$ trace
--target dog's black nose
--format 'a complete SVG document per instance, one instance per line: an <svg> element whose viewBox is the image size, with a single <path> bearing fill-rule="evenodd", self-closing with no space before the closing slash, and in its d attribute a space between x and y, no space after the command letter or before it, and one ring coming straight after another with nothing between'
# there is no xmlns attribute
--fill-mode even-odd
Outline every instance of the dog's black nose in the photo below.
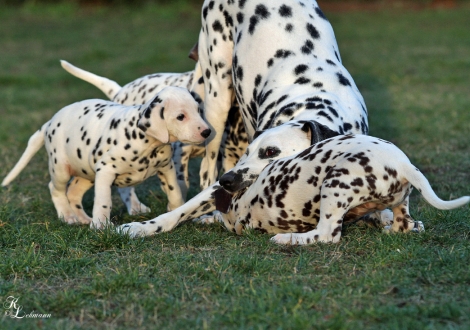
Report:
<svg viewBox="0 0 470 330"><path fill-rule="evenodd" d="M209 128L201 132L201 136L205 138L209 137L209 136L211 133L211 128L210 130Z"/></svg>
<svg viewBox="0 0 470 330"><path fill-rule="evenodd" d="M234 172L230 171L220 177L219 182L219 183L225 190L230 191L228 192L234 191L234 187L236 175Z"/></svg>

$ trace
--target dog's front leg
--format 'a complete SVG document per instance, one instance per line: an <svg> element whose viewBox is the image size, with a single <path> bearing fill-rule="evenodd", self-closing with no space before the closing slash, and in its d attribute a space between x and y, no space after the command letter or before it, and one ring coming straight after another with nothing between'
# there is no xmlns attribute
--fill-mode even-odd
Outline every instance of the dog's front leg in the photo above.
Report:
<svg viewBox="0 0 470 330"><path fill-rule="evenodd" d="M176 227L179 223L200 217L202 215L212 211L215 209L214 198L214 192L220 188L220 184L216 184L201 192L196 196L181 206L170 212L161 215L151 220L140 222L134 222L121 225L117 231L123 234L127 234L132 237L143 236L150 236L159 233L169 231Z"/></svg>
<svg viewBox="0 0 470 330"><path fill-rule="evenodd" d="M116 177L116 173L110 169L105 166L97 169L95 180L95 194L93 210L93 219L89 227L96 229L102 229L106 224L110 224L110 213L112 205L111 196L111 187Z"/></svg>
<svg viewBox="0 0 470 330"><path fill-rule="evenodd" d="M180 206L184 204L181 190L177 180L176 172L173 161L171 159L168 164L160 168L157 174L161 182L162 189L166 194L168 198L168 202L167 209L169 211L173 210Z"/></svg>
<svg viewBox="0 0 470 330"><path fill-rule="evenodd" d="M207 188L217 180L217 158L224 131L225 125L233 99L232 76L232 63L233 41L222 39L222 34L217 33L213 35L212 28L209 31L201 32L199 39L199 49L209 49L214 39L217 39L217 45L211 53L204 51L199 52L199 59L202 71L204 75L204 89L205 94L204 103L206 118L210 125L213 132L212 136L206 141L206 153L201 164L200 171L201 189ZM226 31L227 36L230 31Z"/></svg>

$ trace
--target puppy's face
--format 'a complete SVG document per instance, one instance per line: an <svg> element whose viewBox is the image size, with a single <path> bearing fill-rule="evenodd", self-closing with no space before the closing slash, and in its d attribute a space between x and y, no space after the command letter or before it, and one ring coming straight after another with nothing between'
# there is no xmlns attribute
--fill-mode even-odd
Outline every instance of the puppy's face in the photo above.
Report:
<svg viewBox="0 0 470 330"><path fill-rule="evenodd" d="M249 146L246 152L234 168L226 173L220 178L219 182L224 189L230 193L234 193L251 185L257 178L261 172L268 164L277 159L290 156L303 150L315 143L338 134L325 126L314 122L296 121L298 122L290 122L254 135L255 139Z"/></svg>
<svg viewBox="0 0 470 330"><path fill-rule="evenodd" d="M203 119L201 105L186 89L177 87L167 87L160 91L157 95L147 106L138 122L138 127L142 129L147 134L164 143L168 143L178 141L191 144L198 144L203 142L209 136L211 132L208 125Z"/></svg>

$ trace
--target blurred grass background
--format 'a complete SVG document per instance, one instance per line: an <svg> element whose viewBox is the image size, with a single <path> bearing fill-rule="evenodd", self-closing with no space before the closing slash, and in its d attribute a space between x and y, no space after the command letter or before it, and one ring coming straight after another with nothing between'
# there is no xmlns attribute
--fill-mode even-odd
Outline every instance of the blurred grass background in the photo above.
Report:
<svg viewBox="0 0 470 330"><path fill-rule="evenodd" d="M279 247L271 244L267 235L252 233L238 237L218 226L182 225L172 232L145 239L131 240L108 231L94 232L85 227L68 226L58 221L47 187L48 180L46 152L41 151L10 187L0 190L0 301L10 295L18 296L25 312L52 313L49 320L14 320L1 316L0 329L192 329L196 328L279 329L317 328L324 329L468 329L470 304L470 211L468 207L448 212L432 209L415 193L411 207L412 215L425 223L427 232L419 235L385 235L377 230L350 226L345 228L340 244L303 247ZM63 106L82 99L104 97L99 90L71 76L60 67L59 59L64 59L84 69L117 81L122 85L142 75L157 72L180 72L194 69L194 64L186 55L198 37L200 1L177 1L129 6L82 6L70 1L46 5L29 1L20 6L2 6L0 13L0 177L4 177L21 155L31 134ZM354 78L368 105L371 134L395 142L427 176L440 197L447 199L470 193L470 147L468 141L470 129L470 39L468 35L470 5L459 3L455 9L389 10L325 12L334 27L344 64ZM138 195L153 209L150 216L128 216L120 200L114 195L113 220L117 224L144 219L165 212L166 199L154 178L137 187ZM85 208L91 213L93 193L85 197ZM198 182L197 169L193 166L193 181Z"/></svg>

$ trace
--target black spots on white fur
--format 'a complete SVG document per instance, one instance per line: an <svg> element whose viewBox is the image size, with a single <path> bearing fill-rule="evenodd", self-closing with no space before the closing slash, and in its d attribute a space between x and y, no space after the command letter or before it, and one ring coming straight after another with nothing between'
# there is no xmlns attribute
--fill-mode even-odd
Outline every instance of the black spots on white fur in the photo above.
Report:
<svg viewBox="0 0 470 330"><path fill-rule="evenodd" d="M255 10L255 14L250 17L250 22L248 30L251 35L253 35L255 29L257 24L261 21L260 20L269 18L270 14L266 6L262 4L260 4L256 6Z"/></svg>
<svg viewBox="0 0 470 330"><path fill-rule="evenodd" d="M247 0L239 0L239 8L242 9L244 8L246 1Z"/></svg>
<svg viewBox="0 0 470 330"><path fill-rule="evenodd" d="M82 159L81 151L78 147L77 149L77 155L79 159Z"/></svg>
<svg viewBox="0 0 470 330"><path fill-rule="evenodd" d="M252 36L254 32L254 30L256 26L259 22L259 18L255 15L254 15L250 17L249 32Z"/></svg>
<svg viewBox="0 0 470 330"><path fill-rule="evenodd" d="M310 83L311 80L305 77L300 77L293 83L296 84L301 84L301 85Z"/></svg>
<svg viewBox="0 0 470 330"><path fill-rule="evenodd" d="M320 33L318 31L312 24L309 23L308 22L306 27L308 32L313 39L319 39L320 37Z"/></svg>
<svg viewBox="0 0 470 330"><path fill-rule="evenodd" d="M344 123L343 126L344 132L346 132L350 131L353 127L352 125L348 123ZM337 114L336 112L336 116L337 118Z"/></svg>
<svg viewBox="0 0 470 330"><path fill-rule="evenodd" d="M237 17L237 22L240 24L242 24L244 20L244 14L240 12L238 14L237 12L236 19Z"/></svg>
<svg viewBox="0 0 470 330"><path fill-rule="evenodd" d="M329 59L326 60L326 61L329 65L336 66L336 63Z"/></svg>
<svg viewBox="0 0 470 330"><path fill-rule="evenodd" d="M299 64L301 65L297 65L294 70L294 74L297 76L298 76L304 73L308 70L309 67L308 66L304 64Z"/></svg>
<svg viewBox="0 0 470 330"><path fill-rule="evenodd" d="M255 87L258 87L261 81L262 77L259 73L255 78L255 82L253 83L255 83Z"/></svg>
<svg viewBox="0 0 470 330"><path fill-rule="evenodd" d="M279 8L279 15L282 17L292 17L292 8L284 4Z"/></svg>
<svg viewBox="0 0 470 330"><path fill-rule="evenodd" d="M351 84L349 80L341 73L337 73L337 76L340 84L344 86L351 86Z"/></svg>
<svg viewBox="0 0 470 330"><path fill-rule="evenodd" d="M109 130L110 128L110 130L113 129L117 129L118 126L121 121L121 119L115 120L114 117L111 121L110 126Z"/></svg>
<svg viewBox="0 0 470 330"><path fill-rule="evenodd" d="M256 6L255 10L255 14L263 19L265 19L269 18L270 14L266 6L262 4L260 4Z"/></svg>
<svg viewBox="0 0 470 330"><path fill-rule="evenodd" d="M287 32L291 33L293 30L293 25L289 23L287 23L285 28L286 32Z"/></svg>
<svg viewBox="0 0 470 330"><path fill-rule="evenodd" d="M318 16L328 21L328 19L327 18L319 7L316 7L315 10Z"/></svg>
<svg viewBox="0 0 470 330"><path fill-rule="evenodd" d="M238 66L236 70L236 76L237 80L242 81L243 79L244 71L243 73L243 68L240 66Z"/></svg>
<svg viewBox="0 0 470 330"><path fill-rule="evenodd" d="M388 167L386 165L384 168L385 170L391 177L396 178L397 178L397 174L398 174L396 170Z"/></svg>
<svg viewBox="0 0 470 330"><path fill-rule="evenodd" d="M275 54L274 57L277 58L286 58L292 55L294 55L295 54L291 51L290 50L278 49Z"/></svg>
<svg viewBox="0 0 470 330"><path fill-rule="evenodd" d="M219 20L215 20L213 24L212 25L213 30L216 32L223 33L223 27Z"/></svg>
<svg viewBox="0 0 470 330"><path fill-rule="evenodd" d="M314 48L314 45L312 41L308 39L307 39L304 44L300 49L303 54L307 55L311 54Z"/></svg>

